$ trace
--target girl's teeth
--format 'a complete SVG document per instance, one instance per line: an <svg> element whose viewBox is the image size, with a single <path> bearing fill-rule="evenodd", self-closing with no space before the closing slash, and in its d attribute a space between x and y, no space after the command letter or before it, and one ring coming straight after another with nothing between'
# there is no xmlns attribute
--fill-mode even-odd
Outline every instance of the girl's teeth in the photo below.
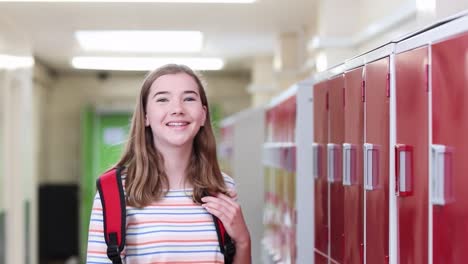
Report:
<svg viewBox="0 0 468 264"><path fill-rule="evenodd" d="M187 124L188 123L170 123L167 125L172 126L183 126Z"/></svg>

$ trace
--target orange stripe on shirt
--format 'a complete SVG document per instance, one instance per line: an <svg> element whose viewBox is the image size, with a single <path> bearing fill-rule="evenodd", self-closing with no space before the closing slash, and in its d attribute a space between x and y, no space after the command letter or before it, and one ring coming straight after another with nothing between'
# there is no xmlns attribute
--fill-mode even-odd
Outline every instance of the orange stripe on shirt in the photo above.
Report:
<svg viewBox="0 0 468 264"><path fill-rule="evenodd" d="M107 256L107 252L105 251L88 251L88 254L92 254L105 255Z"/></svg>

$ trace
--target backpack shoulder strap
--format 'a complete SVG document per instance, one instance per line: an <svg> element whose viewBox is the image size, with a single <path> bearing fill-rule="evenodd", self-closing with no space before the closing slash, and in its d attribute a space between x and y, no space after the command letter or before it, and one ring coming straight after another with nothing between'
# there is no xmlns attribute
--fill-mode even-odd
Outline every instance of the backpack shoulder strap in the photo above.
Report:
<svg viewBox="0 0 468 264"><path fill-rule="evenodd" d="M125 243L126 211L126 206L123 186L122 185L121 172L123 168L116 168L108 171L101 175L96 182L102 204L103 212L104 235L107 246L107 255L113 264L117 264L122 263L120 256L120 252L124 249Z"/></svg>
<svg viewBox="0 0 468 264"><path fill-rule="evenodd" d="M232 264L235 253L236 253L236 249L234 244L231 238L228 233L227 233L221 220L215 216L213 215L212 214L215 225L219 243L220 249L221 251L224 255L225 264Z"/></svg>

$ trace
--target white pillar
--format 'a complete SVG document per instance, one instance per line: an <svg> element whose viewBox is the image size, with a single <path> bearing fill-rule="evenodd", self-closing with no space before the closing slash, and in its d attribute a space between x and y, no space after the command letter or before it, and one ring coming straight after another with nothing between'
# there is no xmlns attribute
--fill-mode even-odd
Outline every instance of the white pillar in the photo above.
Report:
<svg viewBox="0 0 468 264"><path fill-rule="evenodd" d="M2 82L5 90L3 101L5 109L4 116L5 125L4 142L5 163L4 170L5 174L3 195L6 215L6 244L6 263L25 263L25 247L24 238L25 234L24 209L24 190L22 187L23 175L23 171L20 157L22 153L21 134L21 111L21 90L11 71L8 71L4 74Z"/></svg>
<svg viewBox="0 0 468 264"><path fill-rule="evenodd" d="M298 30L280 33L277 38L275 55L274 58L274 68L277 78L279 87L283 90L288 89L292 84L296 83L304 78L303 74L304 65L307 60L306 39L307 39L305 29L298 29ZM306 75L310 75L310 73L306 73Z"/></svg>
<svg viewBox="0 0 468 264"><path fill-rule="evenodd" d="M276 78L273 71L273 58L270 56L261 56L254 58L254 61L252 71L252 82L248 85L247 90L252 96L252 106L258 106L263 105L269 102L272 97L280 90L278 86Z"/></svg>
<svg viewBox="0 0 468 264"><path fill-rule="evenodd" d="M4 180L5 176L5 147L4 145L6 141L5 138L5 114L6 110L5 101L5 92L4 77L5 73L0 70L0 217L2 217L0 220L0 262L5 263L5 256L6 252L5 250L6 240L6 236L5 212L4 197L5 189L5 184Z"/></svg>
<svg viewBox="0 0 468 264"><path fill-rule="evenodd" d="M2 197L5 215L5 263L37 263L37 226L36 163L33 156L35 142L32 135L35 130L32 120L32 109L33 105L31 68L1 70L0 81L2 88L2 97L3 133L2 138L3 168Z"/></svg>
<svg viewBox="0 0 468 264"><path fill-rule="evenodd" d="M277 37L275 49L273 56L261 56L254 59L252 74L252 82L247 89L252 95L253 106L257 106L262 105L268 102L282 91L287 89L293 84L301 80L306 76L310 75L310 72L304 72L304 65L307 60L306 40L307 40L305 30L299 29L295 31L281 32Z"/></svg>

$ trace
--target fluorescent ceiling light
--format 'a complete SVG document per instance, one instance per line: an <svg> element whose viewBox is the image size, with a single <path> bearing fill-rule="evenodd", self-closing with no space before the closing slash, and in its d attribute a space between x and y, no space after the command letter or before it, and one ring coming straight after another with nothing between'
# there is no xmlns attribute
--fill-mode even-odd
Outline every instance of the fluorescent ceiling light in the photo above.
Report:
<svg viewBox="0 0 468 264"><path fill-rule="evenodd" d="M153 2L158 3L217 3L240 4L248 4L253 3L257 0L0 0L0 2L94 2L99 3L108 2L112 3L121 2L128 2L133 3L137 2L144 3L149 3Z"/></svg>
<svg viewBox="0 0 468 264"><path fill-rule="evenodd" d="M327 57L327 55L323 52L321 52L317 55L316 60L316 68L318 72L321 72L326 70L328 66Z"/></svg>
<svg viewBox="0 0 468 264"><path fill-rule="evenodd" d="M0 69L12 69L25 68L29 68L34 66L34 58L30 56L14 56L10 55L0 54Z"/></svg>
<svg viewBox="0 0 468 264"><path fill-rule="evenodd" d="M163 65L173 63L186 65L195 70L219 70L223 68L224 64L223 60L219 58L155 58L133 57L74 57L71 63L73 67L79 69L102 70L132 71L149 71L157 68Z"/></svg>
<svg viewBox="0 0 468 264"><path fill-rule="evenodd" d="M123 52L185 52L200 52L202 48L202 41L203 37L201 32L197 31L76 31L75 36L83 50L88 51L100 51Z"/></svg>
<svg viewBox="0 0 468 264"><path fill-rule="evenodd" d="M416 0L416 5L418 10L424 12L430 12L434 13L436 9L436 0Z"/></svg>

